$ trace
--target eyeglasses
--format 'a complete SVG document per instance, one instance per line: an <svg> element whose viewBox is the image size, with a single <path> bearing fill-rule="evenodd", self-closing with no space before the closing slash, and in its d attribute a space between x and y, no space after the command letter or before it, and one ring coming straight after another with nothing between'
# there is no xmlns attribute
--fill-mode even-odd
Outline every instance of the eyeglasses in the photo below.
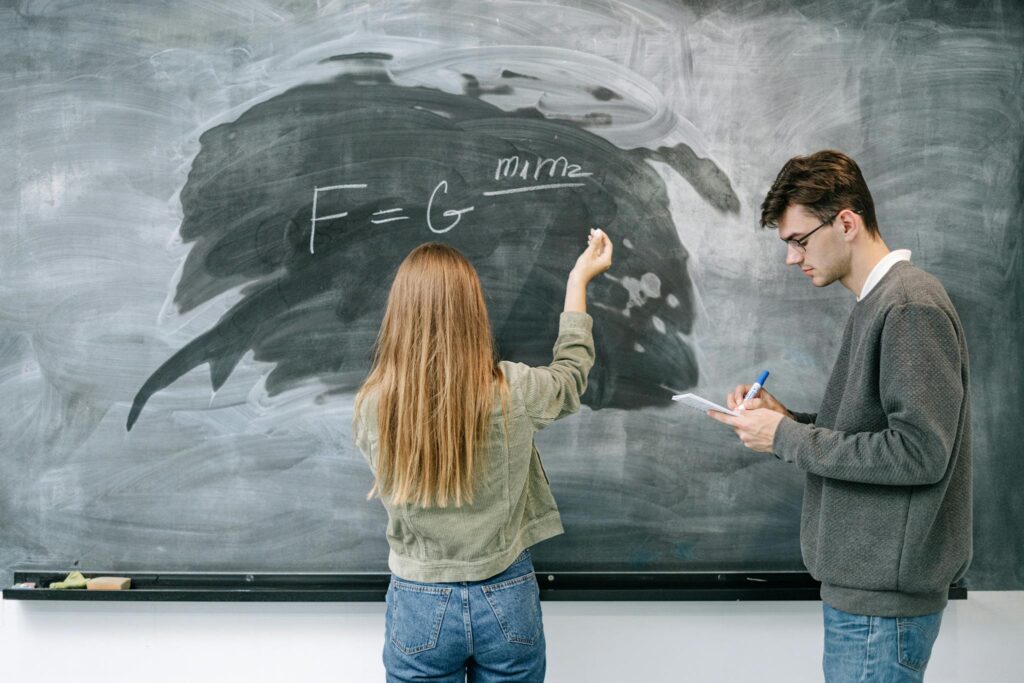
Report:
<svg viewBox="0 0 1024 683"><path fill-rule="evenodd" d="M799 239L793 239L793 238L782 240L788 247L792 247L799 253L805 253L807 244L813 234L822 228L833 223L838 216L838 212Z"/></svg>

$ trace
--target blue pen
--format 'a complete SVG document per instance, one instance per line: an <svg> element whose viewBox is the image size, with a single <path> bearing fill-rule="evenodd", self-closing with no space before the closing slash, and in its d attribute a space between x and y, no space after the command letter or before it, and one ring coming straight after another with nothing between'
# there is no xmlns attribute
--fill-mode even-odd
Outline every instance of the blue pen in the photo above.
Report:
<svg viewBox="0 0 1024 683"><path fill-rule="evenodd" d="M768 370L764 370L760 375L755 383L751 387L738 407L739 410L745 409L746 402L756 397L756 396L763 386L769 374Z"/></svg>

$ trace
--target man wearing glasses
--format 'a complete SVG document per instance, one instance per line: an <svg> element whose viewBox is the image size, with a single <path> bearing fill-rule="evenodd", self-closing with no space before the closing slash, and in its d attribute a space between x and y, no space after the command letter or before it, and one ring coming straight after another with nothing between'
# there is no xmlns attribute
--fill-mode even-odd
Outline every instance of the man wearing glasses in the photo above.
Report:
<svg viewBox="0 0 1024 683"><path fill-rule="evenodd" d="M890 251L879 234L872 198L857 163L840 152L823 151L786 162L762 204L761 226L777 229L786 249L786 264L798 266L817 288L839 282L858 298L843 333L842 343L818 413L791 412L765 390L741 406L749 385L737 387L727 399L728 406L741 412L739 418L711 411L710 416L731 426L749 449L771 453L807 472L800 529L802 556L811 574L821 582L825 635L823 666L826 681L922 681L947 600L949 585L963 575L971 558L971 435L967 348L958 316L940 281L910 264L910 251Z"/></svg>

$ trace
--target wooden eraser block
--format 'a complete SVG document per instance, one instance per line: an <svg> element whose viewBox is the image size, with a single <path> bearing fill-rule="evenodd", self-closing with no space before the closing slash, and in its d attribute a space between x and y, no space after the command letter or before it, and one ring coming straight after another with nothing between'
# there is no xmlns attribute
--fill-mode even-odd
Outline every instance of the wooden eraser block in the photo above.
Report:
<svg viewBox="0 0 1024 683"><path fill-rule="evenodd" d="M87 580L87 590L125 590L130 588L131 579L126 577L115 577L108 576L94 578Z"/></svg>

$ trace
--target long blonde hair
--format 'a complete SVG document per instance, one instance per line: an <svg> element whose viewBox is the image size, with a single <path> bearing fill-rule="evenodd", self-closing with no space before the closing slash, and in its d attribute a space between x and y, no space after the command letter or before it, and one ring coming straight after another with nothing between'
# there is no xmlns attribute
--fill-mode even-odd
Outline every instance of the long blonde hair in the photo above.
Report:
<svg viewBox="0 0 1024 683"><path fill-rule="evenodd" d="M472 503L474 476L488 432L496 382L502 393L504 411L507 386L496 359L493 337L479 278L471 263L455 248L440 243L426 243L413 250L402 262L392 284L376 345L373 367L356 397L356 416L371 390L376 393L379 447L374 486L369 495L387 497L391 503L442 507Z"/></svg>

